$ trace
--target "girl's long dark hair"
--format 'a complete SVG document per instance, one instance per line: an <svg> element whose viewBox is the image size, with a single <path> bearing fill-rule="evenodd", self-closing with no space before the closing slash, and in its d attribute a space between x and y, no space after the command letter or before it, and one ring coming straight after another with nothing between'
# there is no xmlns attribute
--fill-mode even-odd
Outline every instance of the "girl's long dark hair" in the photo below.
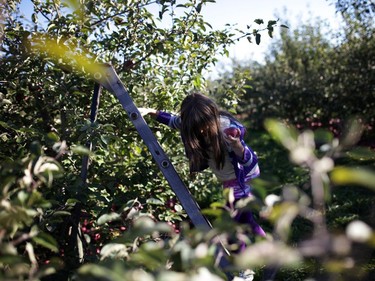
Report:
<svg viewBox="0 0 375 281"><path fill-rule="evenodd" d="M224 164L226 148L224 139L220 131L220 112L218 107L214 101L203 95L198 93L194 93L187 96L183 101L181 105L181 134L184 141L186 152L189 159L190 172L200 171L201 167L207 165L208 155L208 151L211 151L216 165L218 169L222 168Z"/></svg>

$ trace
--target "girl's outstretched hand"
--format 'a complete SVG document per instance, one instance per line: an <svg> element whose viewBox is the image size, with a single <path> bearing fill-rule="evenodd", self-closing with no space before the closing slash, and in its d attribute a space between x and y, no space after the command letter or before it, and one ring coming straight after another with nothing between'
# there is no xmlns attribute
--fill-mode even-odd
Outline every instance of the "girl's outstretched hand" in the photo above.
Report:
<svg viewBox="0 0 375 281"><path fill-rule="evenodd" d="M139 111L142 116L149 115L153 117L156 117L158 111L154 109L148 108L138 108Z"/></svg>

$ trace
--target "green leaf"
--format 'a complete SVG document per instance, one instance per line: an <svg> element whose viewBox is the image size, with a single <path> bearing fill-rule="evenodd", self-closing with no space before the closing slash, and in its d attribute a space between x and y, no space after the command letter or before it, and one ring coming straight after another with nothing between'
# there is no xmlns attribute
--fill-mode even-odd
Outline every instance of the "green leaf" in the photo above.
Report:
<svg viewBox="0 0 375 281"><path fill-rule="evenodd" d="M202 8L202 3L199 3L196 8L197 13L200 13Z"/></svg>
<svg viewBox="0 0 375 281"><path fill-rule="evenodd" d="M165 251L156 243L152 242L148 242L144 244L143 244L138 251L138 252L132 255L132 260L136 261L141 264L147 267L148 269L153 270L162 267L165 263L167 259L165 256Z"/></svg>
<svg viewBox="0 0 375 281"><path fill-rule="evenodd" d="M296 142L298 134L294 127L288 126L285 124L275 119L267 119L264 124L266 129L271 135L275 140L282 144L287 148L290 148L294 146Z"/></svg>
<svg viewBox="0 0 375 281"><path fill-rule="evenodd" d="M38 17L36 13L33 13L32 16L32 22L35 24L39 23L38 22Z"/></svg>
<svg viewBox="0 0 375 281"><path fill-rule="evenodd" d="M66 205L76 205L74 204L79 203L81 202L77 199L73 198L69 198L66 202Z"/></svg>
<svg viewBox="0 0 375 281"><path fill-rule="evenodd" d="M25 258L20 256L6 254L2 254L1 256L0 254L0 263L10 265L19 264L17 263L25 262Z"/></svg>
<svg viewBox="0 0 375 281"><path fill-rule="evenodd" d="M117 213L113 212L113 213L102 215L103 216L99 217L98 222L97 220L98 225L102 225L108 222L115 221L121 219L121 215Z"/></svg>
<svg viewBox="0 0 375 281"><path fill-rule="evenodd" d="M363 161L375 160L375 151L368 147L355 147L355 148L351 150L346 153L349 157L356 160Z"/></svg>
<svg viewBox="0 0 375 281"><path fill-rule="evenodd" d="M52 174L55 176L61 175L63 173L62 166L56 161L52 159L46 159L46 161L41 164L38 170L35 171L35 172L47 175L48 174Z"/></svg>
<svg viewBox="0 0 375 281"><path fill-rule="evenodd" d="M314 131L314 138L316 143L327 144L327 143L331 143L333 139L333 133L326 129L322 129L320 128Z"/></svg>
<svg viewBox="0 0 375 281"><path fill-rule="evenodd" d="M29 197L29 193L24 192L26 191L21 190L17 195L18 199L23 206L25 202Z"/></svg>
<svg viewBox="0 0 375 281"><path fill-rule="evenodd" d="M106 145L108 145L109 141L110 141L110 137L109 137L105 135L101 135L100 138L102 142Z"/></svg>
<svg viewBox="0 0 375 281"><path fill-rule="evenodd" d="M0 122L0 126L1 126L7 129L11 129L13 128L9 125L8 124L8 123L1 121Z"/></svg>
<svg viewBox="0 0 375 281"><path fill-rule="evenodd" d="M8 99L2 99L0 104L2 105L5 104L12 104L12 102Z"/></svg>
<svg viewBox="0 0 375 281"><path fill-rule="evenodd" d="M42 154L42 147L39 141L33 141L30 146L30 150L34 155L39 156Z"/></svg>
<svg viewBox="0 0 375 281"><path fill-rule="evenodd" d="M273 28L271 29L270 27L268 30L268 34L270 38L273 38Z"/></svg>
<svg viewBox="0 0 375 281"><path fill-rule="evenodd" d="M220 209L203 209L202 212L203 215L209 216L216 217L218 218L222 216L224 211Z"/></svg>
<svg viewBox="0 0 375 281"><path fill-rule="evenodd" d="M3 196L7 194L11 186L16 182L17 178L14 176L3 177L0 183L0 191L3 195ZM4 161L3 164L5 164Z"/></svg>
<svg viewBox="0 0 375 281"><path fill-rule="evenodd" d="M60 138L59 137L55 132L51 132L47 134L47 137L51 140L56 142L59 141Z"/></svg>
<svg viewBox="0 0 375 281"><path fill-rule="evenodd" d="M129 211L138 201L137 199L133 199L135 200L130 200L127 202L126 203L123 207L122 205L122 208L121 208L123 212Z"/></svg>
<svg viewBox="0 0 375 281"><path fill-rule="evenodd" d="M270 27L276 24L278 22L274 20L269 20L267 26Z"/></svg>
<svg viewBox="0 0 375 281"><path fill-rule="evenodd" d="M256 44L259 45L261 41L261 34L257 33L256 36Z"/></svg>
<svg viewBox="0 0 375 281"><path fill-rule="evenodd" d="M94 154L87 148L87 147L79 145L75 145L71 147L71 151L76 154L82 155L86 155L90 156Z"/></svg>
<svg viewBox="0 0 375 281"><path fill-rule="evenodd" d="M286 267L291 266L293 267L297 265L301 262L302 258L300 254L297 250L287 246L281 242L262 241L249 246L242 253L237 255L234 260L235 264L241 268L252 268L265 265L264 264L281 266Z"/></svg>
<svg viewBox="0 0 375 281"><path fill-rule="evenodd" d="M334 184L339 185L344 185L355 184L370 188L371 189L375 191L375 174L373 171L362 168L336 167L331 173L331 179Z"/></svg>
<svg viewBox="0 0 375 281"><path fill-rule="evenodd" d="M264 23L263 19L256 19L253 21L259 25L263 24Z"/></svg>
<svg viewBox="0 0 375 281"><path fill-rule="evenodd" d="M183 208L180 204L175 204L174 209L177 211L175 212L180 212L184 209Z"/></svg>
<svg viewBox="0 0 375 281"><path fill-rule="evenodd" d="M101 266L93 264L85 264L78 269L78 273L81 275L93 276L104 280L119 281L124 281L124 278L123 273L121 273L103 266Z"/></svg>
<svg viewBox="0 0 375 281"><path fill-rule="evenodd" d="M100 254L101 255L101 259L110 258L124 258L128 257L128 253L127 248L124 244L116 243L109 243L102 247Z"/></svg>
<svg viewBox="0 0 375 281"><path fill-rule="evenodd" d="M53 216L70 216L71 214L70 212L66 211L57 211L53 213Z"/></svg>
<svg viewBox="0 0 375 281"><path fill-rule="evenodd" d="M47 30L48 31L49 31L56 28L56 24L52 23L48 25Z"/></svg>
<svg viewBox="0 0 375 281"><path fill-rule="evenodd" d="M36 243L42 246L51 250L52 251L57 253L58 251L58 245L56 241L52 236L48 234L43 232L39 232L37 236L33 237L32 240Z"/></svg>
<svg viewBox="0 0 375 281"><path fill-rule="evenodd" d="M164 203L160 200L156 198L148 198L146 201L146 203L154 205L164 205Z"/></svg>

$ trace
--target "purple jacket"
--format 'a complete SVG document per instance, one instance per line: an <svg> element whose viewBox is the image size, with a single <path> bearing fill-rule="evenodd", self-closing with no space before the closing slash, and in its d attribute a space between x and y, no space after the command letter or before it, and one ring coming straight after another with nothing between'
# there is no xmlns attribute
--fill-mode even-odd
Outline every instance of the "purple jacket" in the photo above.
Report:
<svg viewBox="0 0 375 281"><path fill-rule="evenodd" d="M228 151L229 157L233 167L236 177L235 186L236 184L239 188L235 195L236 198L240 198L248 196L250 192L250 189L246 182L253 178L254 178L260 175L258 164L258 160L256 155L252 149L244 143L244 135L246 131L245 127L240 123L236 120L230 116L224 115L229 119L230 123L228 127L234 127L238 128L241 132L240 136L240 140L244 148L244 155L242 159L236 155L233 151ZM169 113L160 110L156 120L174 129L180 129L181 125L181 120L180 116L173 115ZM206 165L200 169L200 171L205 169L209 166Z"/></svg>

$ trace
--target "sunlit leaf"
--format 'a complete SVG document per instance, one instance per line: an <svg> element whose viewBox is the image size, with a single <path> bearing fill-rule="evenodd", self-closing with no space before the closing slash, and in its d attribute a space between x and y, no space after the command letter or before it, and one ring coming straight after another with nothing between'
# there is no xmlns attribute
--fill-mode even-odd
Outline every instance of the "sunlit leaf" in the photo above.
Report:
<svg viewBox="0 0 375 281"><path fill-rule="evenodd" d="M149 198L145 201L149 204L156 205L164 205L164 204L160 199L154 198Z"/></svg>
<svg viewBox="0 0 375 281"><path fill-rule="evenodd" d="M251 245L246 248L244 252L235 257L235 264L239 267L244 269L267 265L274 266L292 267L296 266L301 262L302 258L298 251L298 250L289 247L283 243L279 242L264 241Z"/></svg>
<svg viewBox="0 0 375 281"><path fill-rule="evenodd" d="M175 203L174 208L176 212L180 212L184 209L183 208L180 204L176 204Z"/></svg>
<svg viewBox="0 0 375 281"><path fill-rule="evenodd" d="M147 242L140 247L137 252L132 255L132 260L136 261L141 264L152 270L159 268L164 266L167 260L166 254L164 250L163 249L163 245L161 242L160 244L153 242Z"/></svg>
<svg viewBox="0 0 375 281"><path fill-rule="evenodd" d="M110 258L123 258L128 257L128 252L127 248L124 244L114 243L110 243L108 244L107 244L102 248L100 253L101 257L101 259Z"/></svg>
<svg viewBox="0 0 375 281"><path fill-rule="evenodd" d="M84 146L79 145L75 145L71 147L71 151L74 153L81 155L93 155L93 152L92 154L91 150Z"/></svg>
<svg viewBox="0 0 375 281"><path fill-rule="evenodd" d="M65 211L57 211L53 213L53 216L70 216L71 214L71 212Z"/></svg>
<svg viewBox="0 0 375 281"><path fill-rule="evenodd" d="M47 134L47 137L51 140L56 142L59 141L59 137L55 132L51 132Z"/></svg>
<svg viewBox="0 0 375 281"><path fill-rule="evenodd" d="M75 204L80 202L80 201L74 198L71 198L67 200L66 203L68 205L75 205Z"/></svg>
<svg viewBox="0 0 375 281"><path fill-rule="evenodd" d="M44 52L48 54L52 58L56 60L60 59L67 62L69 65L73 65L77 67L77 69L90 74L93 77L100 78L104 72L105 68L104 65L98 63L88 56L90 54L82 55L77 53L76 49L80 49L75 46L70 47L55 38L40 37L35 39L34 50L40 52Z"/></svg>
<svg viewBox="0 0 375 281"><path fill-rule="evenodd" d="M100 216L97 222L98 222L98 225L102 225L109 222L114 221L121 219L121 215L117 213L113 212L114 213L107 214Z"/></svg>
<svg viewBox="0 0 375 281"><path fill-rule="evenodd" d="M265 127L266 129L271 135L274 139L285 146L286 148L291 149L296 145L296 142L298 134L294 127L289 127L285 124L280 121L273 119L267 119L265 122Z"/></svg>

